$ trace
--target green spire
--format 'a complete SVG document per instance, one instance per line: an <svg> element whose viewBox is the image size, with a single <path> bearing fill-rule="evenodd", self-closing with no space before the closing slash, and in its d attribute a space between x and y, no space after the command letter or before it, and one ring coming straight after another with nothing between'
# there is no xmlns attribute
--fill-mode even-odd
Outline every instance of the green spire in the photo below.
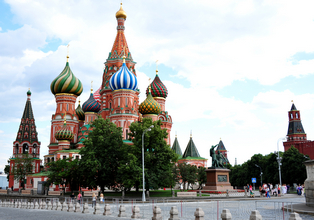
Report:
<svg viewBox="0 0 314 220"><path fill-rule="evenodd" d="M175 140L172 146L172 150L181 157L179 157L180 159L182 157L182 153L179 143L177 139L177 135L176 134Z"/></svg>
<svg viewBox="0 0 314 220"><path fill-rule="evenodd" d="M199 153L193 141L192 136L191 134L190 140L182 157L182 158L193 157L195 158L200 157Z"/></svg>

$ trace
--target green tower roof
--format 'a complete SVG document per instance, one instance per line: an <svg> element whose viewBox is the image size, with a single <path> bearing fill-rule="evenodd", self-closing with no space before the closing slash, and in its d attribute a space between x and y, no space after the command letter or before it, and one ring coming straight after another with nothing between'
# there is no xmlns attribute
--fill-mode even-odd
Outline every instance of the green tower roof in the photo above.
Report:
<svg viewBox="0 0 314 220"><path fill-rule="evenodd" d="M200 157L199 153L193 141L192 137L191 135L190 140L188 144L182 157L183 158L191 157L196 158Z"/></svg>
<svg viewBox="0 0 314 220"><path fill-rule="evenodd" d="M175 140L172 146L172 150L177 154L182 157L182 153L179 143L177 139L177 137L175 137Z"/></svg>

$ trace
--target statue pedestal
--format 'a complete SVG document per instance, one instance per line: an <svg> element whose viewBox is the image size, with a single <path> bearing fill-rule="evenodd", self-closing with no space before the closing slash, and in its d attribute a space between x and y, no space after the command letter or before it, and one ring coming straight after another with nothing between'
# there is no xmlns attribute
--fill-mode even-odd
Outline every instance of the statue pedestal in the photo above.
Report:
<svg viewBox="0 0 314 220"><path fill-rule="evenodd" d="M209 168L205 170L207 174L207 181L204 187L203 186L203 190L211 190L220 191L233 190L233 188L230 183L229 180L229 174L230 170L229 169L217 168Z"/></svg>
<svg viewBox="0 0 314 220"><path fill-rule="evenodd" d="M302 164L305 164L307 173L307 178L305 181L305 185L306 201L306 205L310 207L314 207L314 160L309 160L307 161L306 161Z"/></svg>

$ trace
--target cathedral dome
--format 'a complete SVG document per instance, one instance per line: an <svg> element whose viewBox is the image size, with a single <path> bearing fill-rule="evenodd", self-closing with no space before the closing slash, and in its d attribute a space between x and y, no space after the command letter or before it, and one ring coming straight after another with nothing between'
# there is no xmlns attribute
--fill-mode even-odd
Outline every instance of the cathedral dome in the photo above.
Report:
<svg viewBox="0 0 314 220"><path fill-rule="evenodd" d="M74 136L73 132L65 128L63 129L62 129L58 131L55 133L55 137L58 141L63 140L67 140L69 141L73 139L74 137Z"/></svg>
<svg viewBox="0 0 314 220"><path fill-rule="evenodd" d="M141 103L139 107L139 111L142 115L149 114L156 114L156 115L160 113L161 109L160 104L156 101L154 99L151 94L150 89L149 87L149 92L146 99Z"/></svg>
<svg viewBox="0 0 314 220"><path fill-rule="evenodd" d="M158 73L158 70L156 70L156 75L152 83L151 84L151 93L153 97L159 97L166 98L168 94L168 91L166 87L162 82L159 77L157 73ZM149 92L149 88L147 88L146 92L147 96Z"/></svg>
<svg viewBox="0 0 314 220"><path fill-rule="evenodd" d="M63 128L58 131L55 133L55 137L58 141L63 140L67 140L69 141L73 139L74 137L74 135L72 131L66 128L66 114L64 117L64 124Z"/></svg>
<svg viewBox="0 0 314 220"><path fill-rule="evenodd" d="M126 13L123 9L122 6L122 2L119 10L119 11L116 12L116 18L122 18L126 19L127 18L127 14Z"/></svg>
<svg viewBox="0 0 314 220"><path fill-rule="evenodd" d="M31 95L31 93L30 88L27 92L27 95Z"/></svg>
<svg viewBox="0 0 314 220"><path fill-rule="evenodd" d="M100 91L101 87L93 94L95 95L93 95L95 100L99 103L100 103Z"/></svg>
<svg viewBox="0 0 314 220"><path fill-rule="evenodd" d="M51 88L51 92L55 95L59 93L66 93L73 94L78 96L82 93L83 89L83 87L81 81L77 78L75 76L71 70L69 66L69 62L67 61L66 65L62 72L52 81L50 88Z"/></svg>
<svg viewBox="0 0 314 220"><path fill-rule="evenodd" d="M123 64L121 68L115 73L112 76L109 81L109 85L112 91L122 89L126 89L136 91L138 85L136 76L128 69L125 63L125 56L123 59Z"/></svg>
<svg viewBox="0 0 314 220"><path fill-rule="evenodd" d="M94 98L92 91L89 98L82 106L82 108L84 112L97 112L99 111L101 106L100 105Z"/></svg>
<svg viewBox="0 0 314 220"><path fill-rule="evenodd" d="M79 105L77 107L75 111L79 118L79 120L83 120L84 122L85 118L85 114L80 105L80 101L79 100Z"/></svg>

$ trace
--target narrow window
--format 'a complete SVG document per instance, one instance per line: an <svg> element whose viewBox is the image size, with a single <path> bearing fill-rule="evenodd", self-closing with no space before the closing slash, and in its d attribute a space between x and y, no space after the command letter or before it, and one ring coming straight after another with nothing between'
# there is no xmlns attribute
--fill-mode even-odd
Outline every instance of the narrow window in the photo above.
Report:
<svg viewBox="0 0 314 220"><path fill-rule="evenodd" d="M60 104L60 111L62 111L62 104Z"/></svg>
<svg viewBox="0 0 314 220"><path fill-rule="evenodd" d="M67 106L66 110L68 111L69 110L68 107L68 103Z"/></svg>
<svg viewBox="0 0 314 220"><path fill-rule="evenodd" d="M63 159L66 159L66 156L63 156Z"/></svg>
<svg viewBox="0 0 314 220"><path fill-rule="evenodd" d="M296 113L296 117L298 120L298 113Z"/></svg>
<svg viewBox="0 0 314 220"><path fill-rule="evenodd" d="M126 101L128 101L126 96L125 101L125 106L128 106L128 102Z"/></svg>
<svg viewBox="0 0 314 220"><path fill-rule="evenodd" d="M291 115L291 119L293 119L293 114L291 112L290 117Z"/></svg>
<svg viewBox="0 0 314 220"><path fill-rule="evenodd" d="M128 139L128 129L126 129L126 139Z"/></svg>

